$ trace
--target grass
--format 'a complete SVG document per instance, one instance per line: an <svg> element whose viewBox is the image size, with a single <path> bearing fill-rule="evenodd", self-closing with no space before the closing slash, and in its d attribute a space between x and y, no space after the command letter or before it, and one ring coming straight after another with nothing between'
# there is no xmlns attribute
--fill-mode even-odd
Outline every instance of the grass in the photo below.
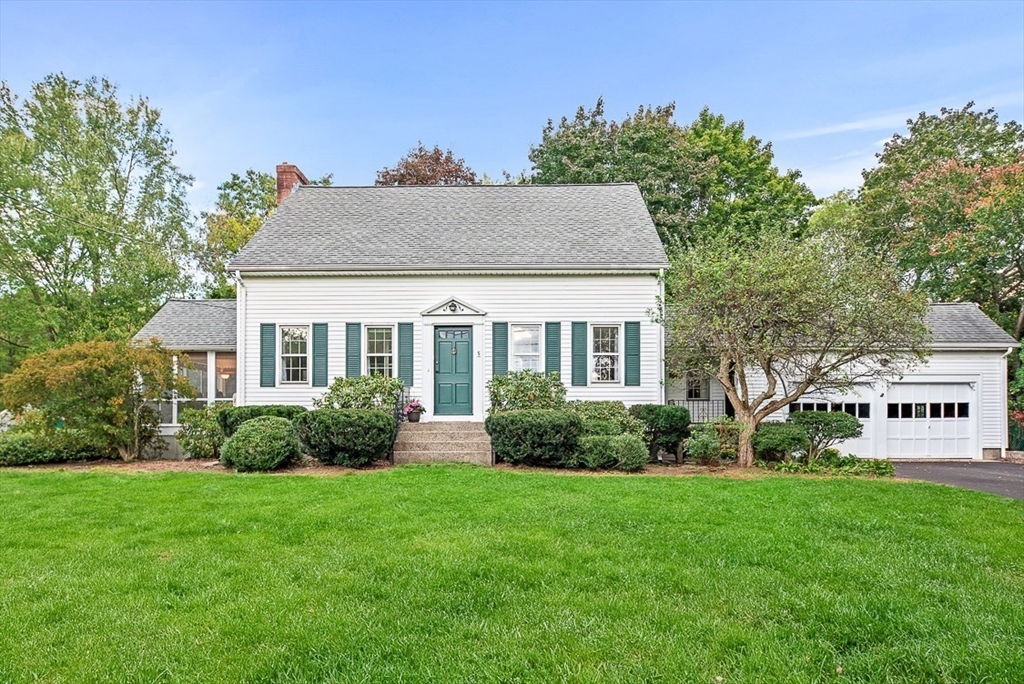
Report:
<svg viewBox="0 0 1024 684"><path fill-rule="evenodd" d="M405 467L346 477L242 476L190 473L142 474L0 471L0 682L476 681L480 682L762 682L1019 682L1024 669L1024 504L988 495L921 483L771 476L742 480L709 477L581 476L462 467Z"/></svg>

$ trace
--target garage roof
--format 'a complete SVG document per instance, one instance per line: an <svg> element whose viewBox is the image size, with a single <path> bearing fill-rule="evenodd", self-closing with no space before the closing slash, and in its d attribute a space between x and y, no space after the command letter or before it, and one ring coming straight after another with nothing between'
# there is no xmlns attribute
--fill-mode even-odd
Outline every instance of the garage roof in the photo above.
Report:
<svg viewBox="0 0 1024 684"><path fill-rule="evenodd" d="M1010 346L1019 346L1017 342L973 303L933 303L925 318L925 322L932 336L932 347L937 348L1006 348Z"/></svg>

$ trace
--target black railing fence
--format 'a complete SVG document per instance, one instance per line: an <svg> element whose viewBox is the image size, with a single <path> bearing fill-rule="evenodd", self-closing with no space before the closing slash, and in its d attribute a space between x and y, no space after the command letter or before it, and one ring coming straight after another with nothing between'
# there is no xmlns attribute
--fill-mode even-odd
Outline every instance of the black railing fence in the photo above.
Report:
<svg viewBox="0 0 1024 684"><path fill-rule="evenodd" d="M394 448L397 438L399 425L407 419L403 409L409 400L409 389L407 386L395 395L393 410L393 417L395 425L395 434L389 452L389 459L390 463L394 464Z"/></svg>
<svg viewBox="0 0 1024 684"><path fill-rule="evenodd" d="M702 423L709 422L727 415L725 400L669 400L668 405L683 406L689 410L691 423Z"/></svg>

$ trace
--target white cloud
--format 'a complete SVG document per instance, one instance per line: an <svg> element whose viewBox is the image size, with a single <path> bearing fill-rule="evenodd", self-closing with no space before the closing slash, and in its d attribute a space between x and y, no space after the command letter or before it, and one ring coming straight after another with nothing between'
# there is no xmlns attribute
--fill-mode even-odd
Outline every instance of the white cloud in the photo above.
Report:
<svg viewBox="0 0 1024 684"><path fill-rule="evenodd" d="M795 140L851 132L886 130L894 132L904 127L908 119L914 118L922 111L936 112L943 106L961 106L974 99L979 109L991 107L1020 106L1024 100L1024 93L1018 92L999 93L988 97L979 97L975 98L961 96L946 98L942 101L934 101L903 109L899 112L873 115L847 122L786 133L776 136L776 140Z"/></svg>

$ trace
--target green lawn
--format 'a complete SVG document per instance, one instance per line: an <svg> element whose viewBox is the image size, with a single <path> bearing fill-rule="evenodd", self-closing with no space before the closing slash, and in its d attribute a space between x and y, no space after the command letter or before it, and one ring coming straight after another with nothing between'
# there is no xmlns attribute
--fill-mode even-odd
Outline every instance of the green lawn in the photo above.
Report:
<svg viewBox="0 0 1024 684"><path fill-rule="evenodd" d="M0 471L0 682L431 681L522 682L580 681L723 682L1020 682L1024 676L1024 504L994 496L933 485L858 479L585 476L459 467L407 467L341 477L192 474L138 474Z"/></svg>

